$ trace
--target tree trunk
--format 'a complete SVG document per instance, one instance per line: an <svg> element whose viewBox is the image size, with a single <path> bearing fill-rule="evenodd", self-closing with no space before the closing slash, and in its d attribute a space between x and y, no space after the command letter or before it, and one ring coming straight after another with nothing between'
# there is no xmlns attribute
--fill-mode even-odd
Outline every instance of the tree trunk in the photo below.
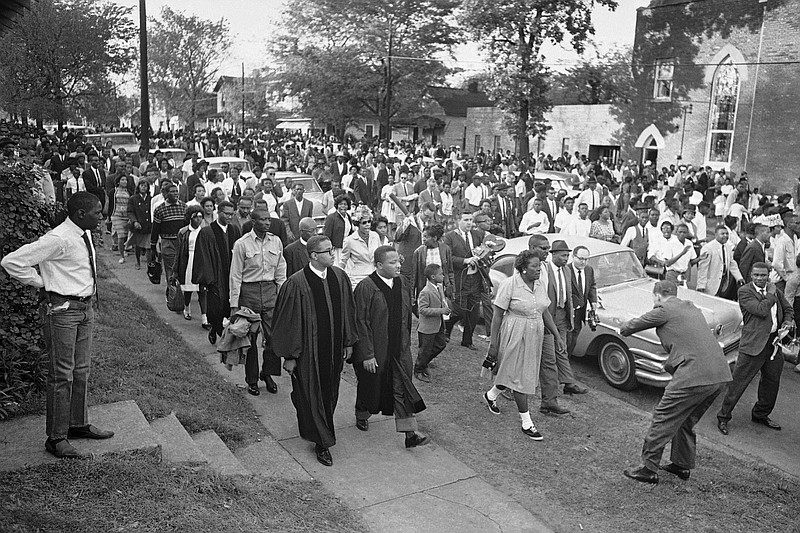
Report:
<svg viewBox="0 0 800 533"><path fill-rule="evenodd" d="M529 115L529 101L524 95L520 95L520 103L518 111L516 132L518 141L519 151L518 156L520 161L524 161L527 165L529 154L529 141L527 123Z"/></svg>

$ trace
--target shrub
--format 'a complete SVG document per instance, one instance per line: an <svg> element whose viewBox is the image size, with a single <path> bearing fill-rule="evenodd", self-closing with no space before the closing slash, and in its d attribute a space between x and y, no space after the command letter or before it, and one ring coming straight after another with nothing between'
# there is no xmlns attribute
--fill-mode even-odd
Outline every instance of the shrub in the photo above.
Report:
<svg viewBox="0 0 800 533"><path fill-rule="evenodd" d="M11 414L13 403L21 400L44 384L45 371L41 325L38 309L38 292L35 288L23 285L9 277L4 270L0 269L0 360L0 419L6 418ZM34 241L49 230L53 221L63 213L63 205L46 205L36 193L36 172L44 171L26 163L19 162L11 166L0 164L0 258L26 244Z"/></svg>

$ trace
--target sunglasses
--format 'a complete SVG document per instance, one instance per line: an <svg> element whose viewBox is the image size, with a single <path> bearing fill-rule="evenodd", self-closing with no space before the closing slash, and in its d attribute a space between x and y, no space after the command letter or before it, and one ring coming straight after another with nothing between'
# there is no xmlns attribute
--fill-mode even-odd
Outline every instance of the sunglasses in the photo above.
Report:
<svg viewBox="0 0 800 533"><path fill-rule="evenodd" d="M364 225L368 225L372 223L372 221L371 220L363 221L363 220L359 222L361 223L359 224Z"/></svg>

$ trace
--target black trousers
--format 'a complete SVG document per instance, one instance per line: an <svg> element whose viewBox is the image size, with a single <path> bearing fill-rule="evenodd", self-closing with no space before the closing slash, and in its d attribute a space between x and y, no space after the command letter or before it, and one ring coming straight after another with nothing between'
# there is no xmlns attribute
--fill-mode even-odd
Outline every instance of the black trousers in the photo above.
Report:
<svg viewBox="0 0 800 533"><path fill-rule="evenodd" d="M772 361L770 359L774 350L773 341L777 333L771 333L764 348L759 354L754 356L746 354L740 352L733 373L733 381L729 384L728 389L717 417L719 420L728 421L732 418L732 412L744 392L757 373L761 373L758 389L757 401L751 412L753 418L765 418L769 416L774 408L778 395L781 375L784 363L783 355L780 349Z"/></svg>
<svg viewBox="0 0 800 533"><path fill-rule="evenodd" d="M455 324L461 321L463 326L462 345L472 345L472 339L474 330L480 315L480 307L483 289L480 274L467 275L464 271L462 277L459 273L460 280L456 280L457 291L453 300L454 307L453 311L456 316L447 321L446 326L446 334L449 337Z"/></svg>
<svg viewBox="0 0 800 533"><path fill-rule="evenodd" d="M415 367L415 371L420 371L426 369L429 363L436 357L446 348L447 344L444 323L438 332L432 334L418 333L419 341L419 348L417 360Z"/></svg>

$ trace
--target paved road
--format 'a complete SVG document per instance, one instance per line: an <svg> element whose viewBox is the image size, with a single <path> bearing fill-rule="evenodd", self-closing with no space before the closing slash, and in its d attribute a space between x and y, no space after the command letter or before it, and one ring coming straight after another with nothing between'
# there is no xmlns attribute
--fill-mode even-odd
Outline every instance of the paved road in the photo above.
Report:
<svg viewBox="0 0 800 533"><path fill-rule="evenodd" d="M794 366L786 363L782 376L780 392L776 407L771 417L783 426L782 431L775 431L751 422L750 411L756 400L758 377L754 379L737 405L733 413L733 418L729 424L730 434L724 437L717 429L715 415L722 401L720 396L698 425L698 434L720 445L729 447L735 452L759 459L800 479L800 460L798 460L797 445L800 440L800 374L793 371ZM603 378L595 358L572 358L574 368L586 385L623 400L645 411L652 411L660 399L663 389L646 386L641 386L632 392L624 392L610 386Z"/></svg>

